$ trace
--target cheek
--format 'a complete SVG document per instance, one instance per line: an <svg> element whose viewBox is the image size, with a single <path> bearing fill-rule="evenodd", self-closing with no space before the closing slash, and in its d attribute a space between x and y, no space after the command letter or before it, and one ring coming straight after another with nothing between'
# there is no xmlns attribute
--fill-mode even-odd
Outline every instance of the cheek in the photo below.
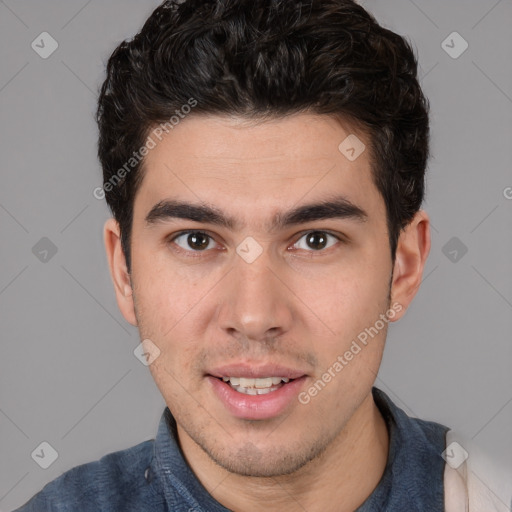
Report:
<svg viewBox="0 0 512 512"><path fill-rule="evenodd" d="M369 322L373 323L379 318L379 314L387 311L389 290L388 275L380 269L369 265L360 264L348 270L341 271L313 291L308 292L311 304L316 304L317 309L333 331L342 334L354 334L347 332L353 328L365 328Z"/></svg>
<svg viewBox="0 0 512 512"><path fill-rule="evenodd" d="M142 258L134 262L133 269L134 292L136 311L139 324L140 337L153 339L162 352L161 362L165 363L165 367L175 373L183 374L190 369L190 364L200 347L200 340L195 332L199 323L198 318L208 301L204 297L205 293L211 286L205 281L191 281L188 276L169 268L169 265L161 264L149 257L146 262Z"/></svg>
<svg viewBox="0 0 512 512"><path fill-rule="evenodd" d="M196 287L192 285L182 276L170 270L168 265L163 265L155 258L134 258L133 271L134 292L137 312L143 326L150 330L152 334L161 337L170 332L181 317L184 317L194 304Z"/></svg>
<svg viewBox="0 0 512 512"><path fill-rule="evenodd" d="M161 350L160 355L149 367L155 381L159 387L166 395L170 392L174 395L178 396L185 390L192 392L195 384L195 380L191 378L191 362L197 354L195 353L188 353L191 351L172 343L160 343Z"/></svg>
<svg viewBox="0 0 512 512"><path fill-rule="evenodd" d="M379 265L372 265L370 261L362 258L357 265L341 270L322 286L311 288L304 301L316 312L328 329L323 329L327 336L321 343L322 349L318 354L322 369L331 368L338 357L347 353L349 360L340 372L335 375L345 375L337 381L350 377L349 381L359 378L358 373L368 367L376 373L382 353L388 322L381 321L381 315L388 311L389 279L386 268ZM371 377L371 372L366 371L363 380Z"/></svg>

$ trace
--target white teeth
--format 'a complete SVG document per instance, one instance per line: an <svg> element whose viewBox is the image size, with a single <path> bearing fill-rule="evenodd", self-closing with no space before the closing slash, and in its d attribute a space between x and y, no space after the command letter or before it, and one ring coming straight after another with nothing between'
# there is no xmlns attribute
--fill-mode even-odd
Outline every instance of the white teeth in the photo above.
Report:
<svg viewBox="0 0 512 512"><path fill-rule="evenodd" d="M246 388L239 386L232 388L239 392L243 394L254 395L263 395L275 391L281 387L279 386L262 389L254 388Z"/></svg>
<svg viewBox="0 0 512 512"><path fill-rule="evenodd" d="M222 377L223 382L229 382L233 387L240 386L246 388L257 388L261 389L266 388L280 384L283 382L285 383L289 382L290 378L276 377L255 378L233 377Z"/></svg>
<svg viewBox="0 0 512 512"><path fill-rule="evenodd" d="M250 388L254 387L256 379L248 378L243 378L243 377L239 379L239 386L247 388L252 387ZM237 383L232 380L231 381L232 385L237 385Z"/></svg>
<svg viewBox="0 0 512 512"><path fill-rule="evenodd" d="M268 388L272 386L272 384L276 385L280 382L273 382L275 381L273 380L278 378L274 378L268 377L270 378L254 379L254 387L259 388Z"/></svg>
<svg viewBox="0 0 512 512"><path fill-rule="evenodd" d="M241 393L252 395L266 394L280 388L283 383L287 383L291 380L289 378L277 377L256 378L232 377L222 377L223 381L230 384L232 388Z"/></svg>

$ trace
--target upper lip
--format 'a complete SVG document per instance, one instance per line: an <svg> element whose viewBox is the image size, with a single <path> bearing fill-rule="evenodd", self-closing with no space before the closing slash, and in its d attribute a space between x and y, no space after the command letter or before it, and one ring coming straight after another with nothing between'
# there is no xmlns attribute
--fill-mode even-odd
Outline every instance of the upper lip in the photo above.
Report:
<svg viewBox="0 0 512 512"><path fill-rule="evenodd" d="M239 363L228 364L213 369L208 372L209 375L219 378L226 377L262 378L275 376L276 377L282 377L290 379L295 379L304 376L305 372L301 370L275 364Z"/></svg>

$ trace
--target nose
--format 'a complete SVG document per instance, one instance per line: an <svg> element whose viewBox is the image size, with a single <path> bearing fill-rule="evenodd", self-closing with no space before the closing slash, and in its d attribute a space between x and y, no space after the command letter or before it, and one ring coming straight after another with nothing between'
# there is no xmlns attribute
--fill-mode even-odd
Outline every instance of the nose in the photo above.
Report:
<svg viewBox="0 0 512 512"><path fill-rule="evenodd" d="M218 317L219 327L232 336L240 340L267 341L283 334L291 328L293 317L293 294L289 289L284 275L280 275L275 265L272 268L270 259L265 250L254 262L248 263L238 256L235 258L233 270L228 273L222 287L222 292L219 298Z"/></svg>

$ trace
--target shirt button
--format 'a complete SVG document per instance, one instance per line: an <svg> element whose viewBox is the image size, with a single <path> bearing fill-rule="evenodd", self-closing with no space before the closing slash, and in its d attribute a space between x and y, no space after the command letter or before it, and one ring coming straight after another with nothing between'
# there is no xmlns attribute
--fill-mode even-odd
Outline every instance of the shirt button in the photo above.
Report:
<svg viewBox="0 0 512 512"><path fill-rule="evenodd" d="M151 480L150 467L149 467L147 468L146 468L144 476L147 482L149 483Z"/></svg>

